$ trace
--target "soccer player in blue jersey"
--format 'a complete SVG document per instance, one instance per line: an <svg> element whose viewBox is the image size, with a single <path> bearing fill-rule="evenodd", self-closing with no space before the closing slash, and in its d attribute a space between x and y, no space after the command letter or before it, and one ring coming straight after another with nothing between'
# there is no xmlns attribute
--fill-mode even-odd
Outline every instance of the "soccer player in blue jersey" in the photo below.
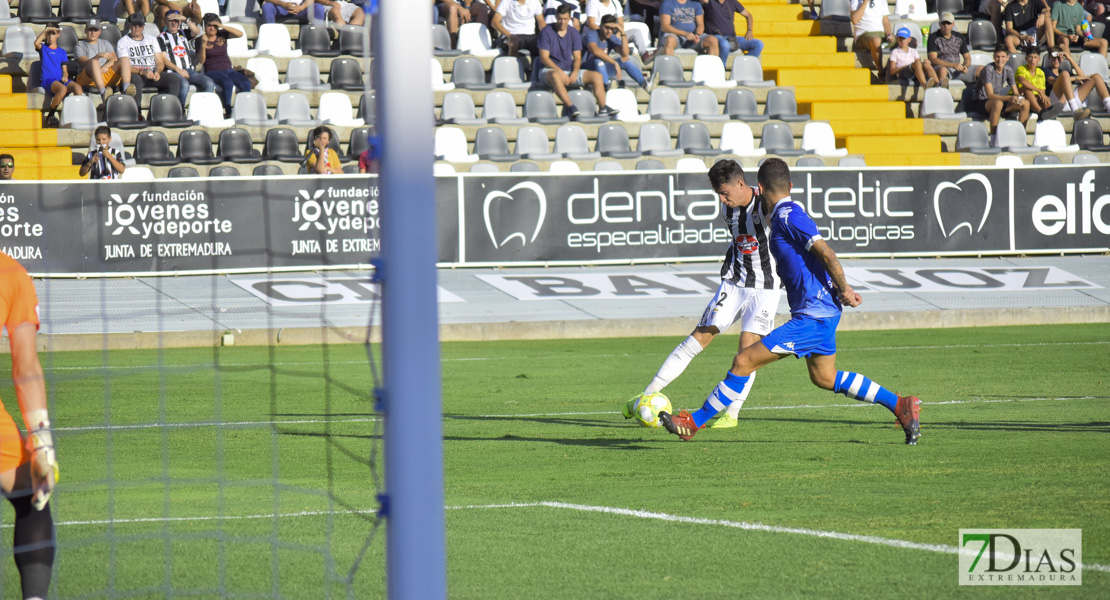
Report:
<svg viewBox="0 0 1110 600"><path fill-rule="evenodd" d="M862 304L862 298L848 284L839 261L801 205L790 198L791 185L788 165L780 159L770 158L760 166L757 177L763 195L764 211L770 215L769 245L776 261L778 273L786 288L792 318L758 342L743 349L735 356L732 367L724 379L709 395L702 408L692 413L683 411L675 416L662 411L658 416L666 429L684 440L690 440L704 424L740 397L756 369L790 355L806 359L811 381L819 387L843 394L853 399L880 404L892 411L905 433L905 444L916 445L919 435L920 399L911 396L901 397L858 373L837 370L835 360L836 346L835 333L844 303L853 308Z"/></svg>

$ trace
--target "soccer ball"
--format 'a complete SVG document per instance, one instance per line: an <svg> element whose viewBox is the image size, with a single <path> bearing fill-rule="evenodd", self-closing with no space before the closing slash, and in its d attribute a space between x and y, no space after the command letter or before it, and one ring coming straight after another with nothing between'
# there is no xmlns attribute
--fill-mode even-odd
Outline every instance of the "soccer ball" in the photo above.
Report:
<svg viewBox="0 0 1110 600"><path fill-rule="evenodd" d="M661 426L658 416L660 411L665 411L669 413L673 411L671 402L664 394L658 392L650 394L646 394L636 397L632 413L637 421L642 427L656 428Z"/></svg>

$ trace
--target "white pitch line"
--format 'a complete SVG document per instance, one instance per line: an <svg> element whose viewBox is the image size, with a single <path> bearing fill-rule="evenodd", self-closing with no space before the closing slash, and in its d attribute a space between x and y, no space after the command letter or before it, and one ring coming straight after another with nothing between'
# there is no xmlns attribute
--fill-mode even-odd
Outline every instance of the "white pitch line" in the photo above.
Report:
<svg viewBox="0 0 1110 600"><path fill-rule="evenodd" d="M155 423L124 425L106 425L67 427L51 427L52 431L90 431L113 430L125 430L162 428L232 427L259 426L291 424L342 423L376 422L378 418L354 418L348 419L279 420L257 421L219 422L210 421L187 423Z"/></svg>
<svg viewBox="0 0 1110 600"><path fill-rule="evenodd" d="M919 550L948 554L960 554L961 550L957 547L943 544L930 544L877 536L855 534L806 528L787 527L739 521L693 517L641 510L550 501L526 503L507 503L478 505L446 506L446 510L508 509L544 507L657 520L676 523L725 527L749 531L790 534L880 545L904 549ZM54 526L120 525L127 524L268 519L335 515L376 514L375 509L361 510L323 511L302 511L291 513L182 517L159 517L101 520L57 521ZM1084 563L1076 566L1085 570L1098 571L1110 573L1110 566L1093 563ZM0 528L12 528L13 524L2 524Z"/></svg>

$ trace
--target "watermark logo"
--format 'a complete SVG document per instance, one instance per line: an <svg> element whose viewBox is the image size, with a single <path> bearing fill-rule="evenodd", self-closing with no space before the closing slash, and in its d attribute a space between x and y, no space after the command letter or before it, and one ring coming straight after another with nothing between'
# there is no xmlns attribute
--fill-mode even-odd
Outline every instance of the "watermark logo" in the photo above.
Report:
<svg viewBox="0 0 1110 600"><path fill-rule="evenodd" d="M1013 586L1082 585L1082 550L1081 529L960 529L959 534L959 585L1006 585Z"/></svg>

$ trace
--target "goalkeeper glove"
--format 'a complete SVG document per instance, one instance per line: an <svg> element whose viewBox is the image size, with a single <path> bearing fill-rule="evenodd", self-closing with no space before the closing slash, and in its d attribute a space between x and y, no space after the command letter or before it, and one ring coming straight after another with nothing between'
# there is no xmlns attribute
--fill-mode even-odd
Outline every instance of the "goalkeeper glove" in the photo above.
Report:
<svg viewBox="0 0 1110 600"><path fill-rule="evenodd" d="M28 450L32 453L30 465L32 484L32 503L36 510L41 510L45 507L51 496L59 476L59 470L50 428L50 421L43 417L36 425L32 425L27 441Z"/></svg>

